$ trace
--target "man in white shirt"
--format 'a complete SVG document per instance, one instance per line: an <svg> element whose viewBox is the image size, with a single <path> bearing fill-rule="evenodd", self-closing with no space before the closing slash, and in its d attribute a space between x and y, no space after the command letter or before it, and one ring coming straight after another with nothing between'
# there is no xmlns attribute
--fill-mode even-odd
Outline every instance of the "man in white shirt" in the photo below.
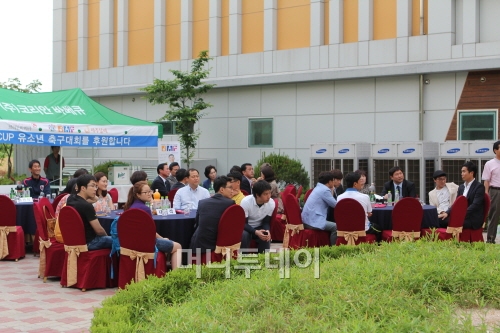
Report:
<svg viewBox="0 0 500 333"><path fill-rule="evenodd" d="M489 221L487 231L487 242L491 243L495 243L496 234L500 218L500 141L496 141L493 145L494 158L486 163L482 174L482 178L484 181L485 191L489 194L491 203L489 214Z"/></svg>
<svg viewBox="0 0 500 333"><path fill-rule="evenodd" d="M457 197L458 185L452 182L450 183L446 183L447 177L446 173L441 170L436 170L433 175L433 178L436 185L435 189L429 192L429 201L430 205L437 207L437 211L439 220L439 224L440 228L445 228L448 226L449 220L448 216L444 217L444 213L446 213L453 204Z"/></svg>
<svg viewBox="0 0 500 333"><path fill-rule="evenodd" d="M252 239L256 240L258 247L258 252L263 253L266 249L270 249L271 236L269 231L271 218L275 207L275 201L271 199L271 185L264 180L260 180L254 183L252 195L246 196L241 202L240 206L244 209L247 220L242 236L241 247L243 249L249 248Z"/></svg>
<svg viewBox="0 0 500 333"><path fill-rule="evenodd" d="M365 230L367 234L373 234L376 236L377 242L381 242L381 232L380 228L376 226L371 224L368 218L372 215L372 208L369 197L368 195L360 192L359 191L363 188L364 184L360 182L361 174L362 173L354 172L346 174L345 179L347 188L344 193L338 196L337 203L344 199L349 198L353 199L359 202L363 208L365 212Z"/></svg>
<svg viewBox="0 0 500 333"><path fill-rule="evenodd" d="M192 168L188 170L188 186L181 187L176 193L173 202L174 209L179 210L184 210L189 204L190 209L197 209L199 200L205 199L210 197L208 190L200 186L199 185L199 174L198 170Z"/></svg>

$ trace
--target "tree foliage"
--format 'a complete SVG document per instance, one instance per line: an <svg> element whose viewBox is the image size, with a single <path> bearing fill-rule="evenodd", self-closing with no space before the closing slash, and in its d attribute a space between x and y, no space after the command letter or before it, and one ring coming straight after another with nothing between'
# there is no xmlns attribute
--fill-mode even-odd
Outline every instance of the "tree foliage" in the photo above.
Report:
<svg viewBox="0 0 500 333"><path fill-rule="evenodd" d="M42 84L39 80L35 80L30 83L23 88L21 83L18 78L9 78L7 82L0 82L0 88L12 90L25 93L35 93L40 91ZM12 162L13 148L13 144L7 144L3 143L0 147L0 159L7 157L8 168L7 173L7 177L11 179L13 167Z"/></svg>
<svg viewBox="0 0 500 333"><path fill-rule="evenodd" d="M153 84L149 85L141 90L146 92L145 98L152 104L167 104L168 108L165 115L158 121L165 120L175 121L176 125L176 129L179 134L179 139L184 156L183 161L189 168L200 133L199 131L194 131L194 126L197 121L202 118L204 114L202 111L212 106L203 100L202 95L206 93L216 85L208 84L201 81L207 78L210 72L206 67L210 58L207 51L202 51L197 59L193 61L190 71L170 70L175 78L168 80L154 79Z"/></svg>
<svg viewBox="0 0 500 333"><path fill-rule="evenodd" d="M298 186L302 185L305 191L309 188L310 179L308 174L301 162L297 159L293 159L285 155L272 153L261 158L256 164L254 169L256 177L260 176L260 166L265 163L269 163L274 171L277 183L282 190L286 185L291 184Z"/></svg>

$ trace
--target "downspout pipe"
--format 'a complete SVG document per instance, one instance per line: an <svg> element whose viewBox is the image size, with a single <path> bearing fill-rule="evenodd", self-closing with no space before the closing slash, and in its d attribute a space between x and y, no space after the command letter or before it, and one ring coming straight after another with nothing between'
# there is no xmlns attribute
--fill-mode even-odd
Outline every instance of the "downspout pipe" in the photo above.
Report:
<svg viewBox="0 0 500 333"><path fill-rule="evenodd" d="M424 118L424 98L423 89L424 81L424 77L421 73L419 76L419 141L423 141L424 137L424 124L423 126Z"/></svg>

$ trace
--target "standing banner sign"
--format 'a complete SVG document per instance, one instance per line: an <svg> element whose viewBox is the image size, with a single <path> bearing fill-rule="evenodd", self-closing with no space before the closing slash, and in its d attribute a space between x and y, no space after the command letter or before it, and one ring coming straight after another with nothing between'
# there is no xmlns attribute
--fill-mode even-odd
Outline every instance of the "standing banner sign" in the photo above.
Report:
<svg viewBox="0 0 500 333"><path fill-rule="evenodd" d="M167 163L169 164L173 162L177 162L181 167L181 162L180 143L177 141L164 141L158 140L158 163Z"/></svg>

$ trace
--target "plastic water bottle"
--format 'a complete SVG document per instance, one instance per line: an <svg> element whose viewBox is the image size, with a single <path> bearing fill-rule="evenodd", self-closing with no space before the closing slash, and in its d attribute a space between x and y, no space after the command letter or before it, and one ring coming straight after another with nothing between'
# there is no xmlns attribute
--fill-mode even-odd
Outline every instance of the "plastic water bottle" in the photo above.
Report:
<svg viewBox="0 0 500 333"><path fill-rule="evenodd" d="M371 183L370 187L369 185L369 192L370 202L373 203L375 202L375 188L374 183Z"/></svg>
<svg viewBox="0 0 500 333"><path fill-rule="evenodd" d="M209 192L210 196L213 196L215 193L213 186L211 185L209 189Z"/></svg>
<svg viewBox="0 0 500 333"><path fill-rule="evenodd" d="M390 205L388 206L392 205L392 195L391 191L388 191L387 196L387 205Z"/></svg>
<svg viewBox="0 0 500 333"><path fill-rule="evenodd" d="M400 194L398 189L396 189L394 200L395 205L397 202L398 202L400 198Z"/></svg>

